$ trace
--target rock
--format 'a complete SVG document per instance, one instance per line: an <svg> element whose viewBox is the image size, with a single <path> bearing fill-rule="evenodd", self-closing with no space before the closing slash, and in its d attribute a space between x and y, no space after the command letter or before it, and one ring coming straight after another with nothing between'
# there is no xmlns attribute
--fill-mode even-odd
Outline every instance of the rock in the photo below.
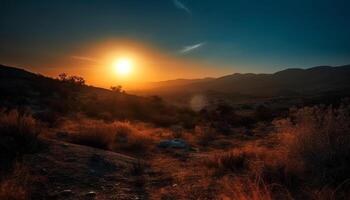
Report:
<svg viewBox="0 0 350 200"><path fill-rule="evenodd" d="M48 172L46 168L41 168L40 171L42 174L47 174L47 172Z"/></svg>
<svg viewBox="0 0 350 200"><path fill-rule="evenodd" d="M76 161L76 158L72 157L69 157L64 160L67 162L72 162Z"/></svg>
<svg viewBox="0 0 350 200"><path fill-rule="evenodd" d="M189 146L184 140L180 139L175 139L171 140L165 140L161 141L158 145L158 147L163 148L172 148L185 149L189 148Z"/></svg>
<svg viewBox="0 0 350 200"><path fill-rule="evenodd" d="M74 194L72 190L66 189L68 190L64 190L60 192L60 195L65 196L69 196Z"/></svg>
<svg viewBox="0 0 350 200"><path fill-rule="evenodd" d="M56 137L60 139L63 139L67 138L69 134L66 132L56 132Z"/></svg>
<svg viewBox="0 0 350 200"><path fill-rule="evenodd" d="M92 198L96 197L96 192L92 191L90 191L86 193L85 196Z"/></svg>
<svg viewBox="0 0 350 200"><path fill-rule="evenodd" d="M62 146L65 147L69 147L69 144L63 143Z"/></svg>

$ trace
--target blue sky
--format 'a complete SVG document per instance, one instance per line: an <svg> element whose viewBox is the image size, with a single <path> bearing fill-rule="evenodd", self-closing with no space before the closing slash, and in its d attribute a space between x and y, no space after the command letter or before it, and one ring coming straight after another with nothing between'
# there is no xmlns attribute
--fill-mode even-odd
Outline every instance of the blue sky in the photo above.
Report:
<svg viewBox="0 0 350 200"><path fill-rule="evenodd" d="M247 72L271 72L290 67L310 67L318 65L341 65L350 63L350 1L342 0L281 0L277 1L267 0L252 1L248 0L73 0L50 1L46 0L0 0L0 63L13 63L35 65L42 67L43 63L56 59L82 44L92 41L114 37L123 37L147 42L164 51L184 59L199 59L212 64L213 68L228 67L232 66L232 71Z"/></svg>

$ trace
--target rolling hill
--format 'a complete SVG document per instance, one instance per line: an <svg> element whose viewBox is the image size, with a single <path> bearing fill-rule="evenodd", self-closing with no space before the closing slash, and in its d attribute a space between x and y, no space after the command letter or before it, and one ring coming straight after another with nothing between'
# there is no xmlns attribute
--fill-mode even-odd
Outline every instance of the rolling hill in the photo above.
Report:
<svg viewBox="0 0 350 200"><path fill-rule="evenodd" d="M0 108L8 108L6 109L19 108L29 109L34 113L40 115L43 120L54 121L50 118L54 119L58 116L72 115L81 113L93 118L112 120L118 119L147 121L163 126L176 123L182 119L186 119L193 114L190 109L176 107L167 103L156 97L145 97L133 95L120 91L114 91L95 87L69 81L64 81L29 72L22 69L0 65Z"/></svg>
<svg viewBox="0 0 350 200"><path fill-rule="evenodd" d="M300 69L296 68L292 69L288 69L271 74L252 74L254 73L243 74L237 73L217 78L197 80L168 81L167 83L177 83L164 85L164 82L159 83L158 88L154 82L154 88L147 90L141 92L149 95L156 94L169 99L176 98L186 99L195 94L203 94L209 96L231 97L264 98L303 96L317 95L333 93L344 93L348 94L350 90L350 65L345 65L343 66L334 67L328 66L320 66L307 69Z"/></svg>

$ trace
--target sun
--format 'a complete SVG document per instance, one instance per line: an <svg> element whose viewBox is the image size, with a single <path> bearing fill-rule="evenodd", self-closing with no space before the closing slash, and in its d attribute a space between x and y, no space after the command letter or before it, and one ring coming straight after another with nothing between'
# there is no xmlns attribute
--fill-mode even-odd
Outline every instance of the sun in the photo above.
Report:
<svg viewBox="0 0 350 200"><path fill-rule="evenodd" d="M114 63L114 67L115 69L117 74L124 76L129 75L132 71L132 67L133 63L131 59L127 58L120 58Z"/></svg>

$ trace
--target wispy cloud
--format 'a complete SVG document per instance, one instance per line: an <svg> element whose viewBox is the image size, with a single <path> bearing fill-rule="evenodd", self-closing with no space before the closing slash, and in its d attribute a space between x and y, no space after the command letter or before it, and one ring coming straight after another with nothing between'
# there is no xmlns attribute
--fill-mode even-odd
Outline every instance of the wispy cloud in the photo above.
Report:
<svg viewBox="0 0 350 200"><path fill-rule="evenodd" d="M204 44L205 46L205 42L200 42L202 43L198 43L193 45L183 47L180 51L180 53L184 53L182 54L188 53L203 46Z"/></svg>
<svg viewBox="0 0 350 200"><path fill-rule="evenodd" d="M83 56L71 56L72 59L80 60L90 62L98 63L99 61L92 58L87 57Z"/></svg>
<svg viewBox="0 0 350 200"><path fill-rule="evenodd" d="M191 10L183 3L179 0L173 0L173 2L176 7L177 8L182 10L188 13L189 14L191 14Z"/></svg>

